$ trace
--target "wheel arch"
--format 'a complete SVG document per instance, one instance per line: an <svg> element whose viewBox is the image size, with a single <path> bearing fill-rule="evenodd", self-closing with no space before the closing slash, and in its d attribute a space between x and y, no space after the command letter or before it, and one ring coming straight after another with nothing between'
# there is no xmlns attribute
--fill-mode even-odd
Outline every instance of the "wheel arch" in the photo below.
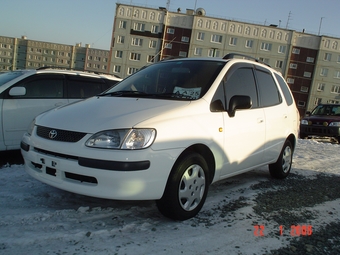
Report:
<svg viewBox="0 0 340 255"><path fill-rule="evenodd" d="M294 151L296 147L296 138L294 134L290 134L287 138L286 140L289 140L291 143Z"/></svg>
<svg viewBox="0 0 340 255"><path fill-rule="evenodd" d="M176 161L175 165L182 157L182 156L186 155L186 154L191 152L195 152L199 154L205 159L208 166L209 174L209 184L211 184L213 180L214 179L216 166L214 156L212 152L209 147L203 144L194 144L189 147L182 152Z"/></svg>

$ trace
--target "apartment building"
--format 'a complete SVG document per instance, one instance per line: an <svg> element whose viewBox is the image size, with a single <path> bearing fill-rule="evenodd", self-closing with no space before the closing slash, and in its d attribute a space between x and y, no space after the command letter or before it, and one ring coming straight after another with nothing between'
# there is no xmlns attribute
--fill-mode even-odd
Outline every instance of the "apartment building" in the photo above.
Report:
<svg viewBox="0 0 340 255"><path fill-rule="evenodd" d="M89 44L82 48L81 44L69 45L31 40L28 39L24 36L20 38L13 38L2 36L0 36L0 71L5 71L23 69L35 69L48 66L53 67L95 72L108 73L109 50L91 49Z"/></svg>

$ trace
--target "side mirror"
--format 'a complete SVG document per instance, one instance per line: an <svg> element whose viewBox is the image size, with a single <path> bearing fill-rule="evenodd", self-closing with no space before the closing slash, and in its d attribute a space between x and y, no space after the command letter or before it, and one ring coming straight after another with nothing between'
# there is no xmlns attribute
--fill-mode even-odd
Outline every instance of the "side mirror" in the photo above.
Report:
<svg viewBox="0 0 340 255"><path fill-rule="evenodd" d="M248 96L235 95L230 99L229 106L229 110L228 112L230 117L234 117L235 115L236 110L243 109L250 109L252 105L252 102L250 97Z"/></svg>
<svg viewBox="0 0 340 255"><path fill-rule="evenodd" d="M306 117L310 116L311 112L309 111L308 110L305 114L305 116L308 116Z"/></svg>
<svg viewBox="0 0 340 255"><path fill-rule="evenodd" d="M26 95L26 88L24 87L14 87L10 89L9 94L11 96L22 96Z"/></svg>

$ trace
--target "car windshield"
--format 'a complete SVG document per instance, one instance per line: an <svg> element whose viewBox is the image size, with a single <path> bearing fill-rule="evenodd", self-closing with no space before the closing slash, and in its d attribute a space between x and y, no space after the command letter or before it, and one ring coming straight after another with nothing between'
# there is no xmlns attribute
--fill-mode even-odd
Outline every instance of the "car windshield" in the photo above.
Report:
<svg viewBox="0 0 340 255"><path fill-rule="evenodd" d="M8 82L9 81L14 79L22 75L24 73L20 71L16 71L14 72L10 72L0 73L0 86L1 86Z"/></svg>
<svg viewBox="0 0 340 255"><path fill-rule="evenodd" d="M182 60L175 60L160 62L149 66L140 70L134 74L128 77L116 86L102 94L104 96L114 96L137 97L156 98L182 100L193 100L201 98L208 90L225 64L223 61L209 60L205 61L201 60Z"/></svg>
<svg viewBox="0 0 340 255"><path fill-rule="evenodd" d="M311 115L335 115L340 116L340 105L319 105L312 111Z"/></svg>

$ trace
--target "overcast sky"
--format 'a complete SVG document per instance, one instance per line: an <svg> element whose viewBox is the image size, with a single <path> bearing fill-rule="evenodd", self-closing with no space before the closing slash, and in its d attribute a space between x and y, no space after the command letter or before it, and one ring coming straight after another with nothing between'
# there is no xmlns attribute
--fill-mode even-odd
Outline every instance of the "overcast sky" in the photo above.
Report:
<svg viewBox="0 0 340 255"><path fill-rule="evenodd" d="M308 33L318 34L320 28L321 34L340 38L339 14L340 6L340 0L254 0L239 0L235 1L219 0L130 0L124 1L106 0L0 0L0 18L1 22L0 31L0 36L19 37L26 35L27 39L73 45L77 43L88 44L93 48L109 50L116 3L143 5L153 8L166 7L169 2L170 11L175 11L180 7L183 13L186 9L204 8L208 16L231 19L247 22L266 25L275 24L281 27L300 31L304 30Z"/></svg>

